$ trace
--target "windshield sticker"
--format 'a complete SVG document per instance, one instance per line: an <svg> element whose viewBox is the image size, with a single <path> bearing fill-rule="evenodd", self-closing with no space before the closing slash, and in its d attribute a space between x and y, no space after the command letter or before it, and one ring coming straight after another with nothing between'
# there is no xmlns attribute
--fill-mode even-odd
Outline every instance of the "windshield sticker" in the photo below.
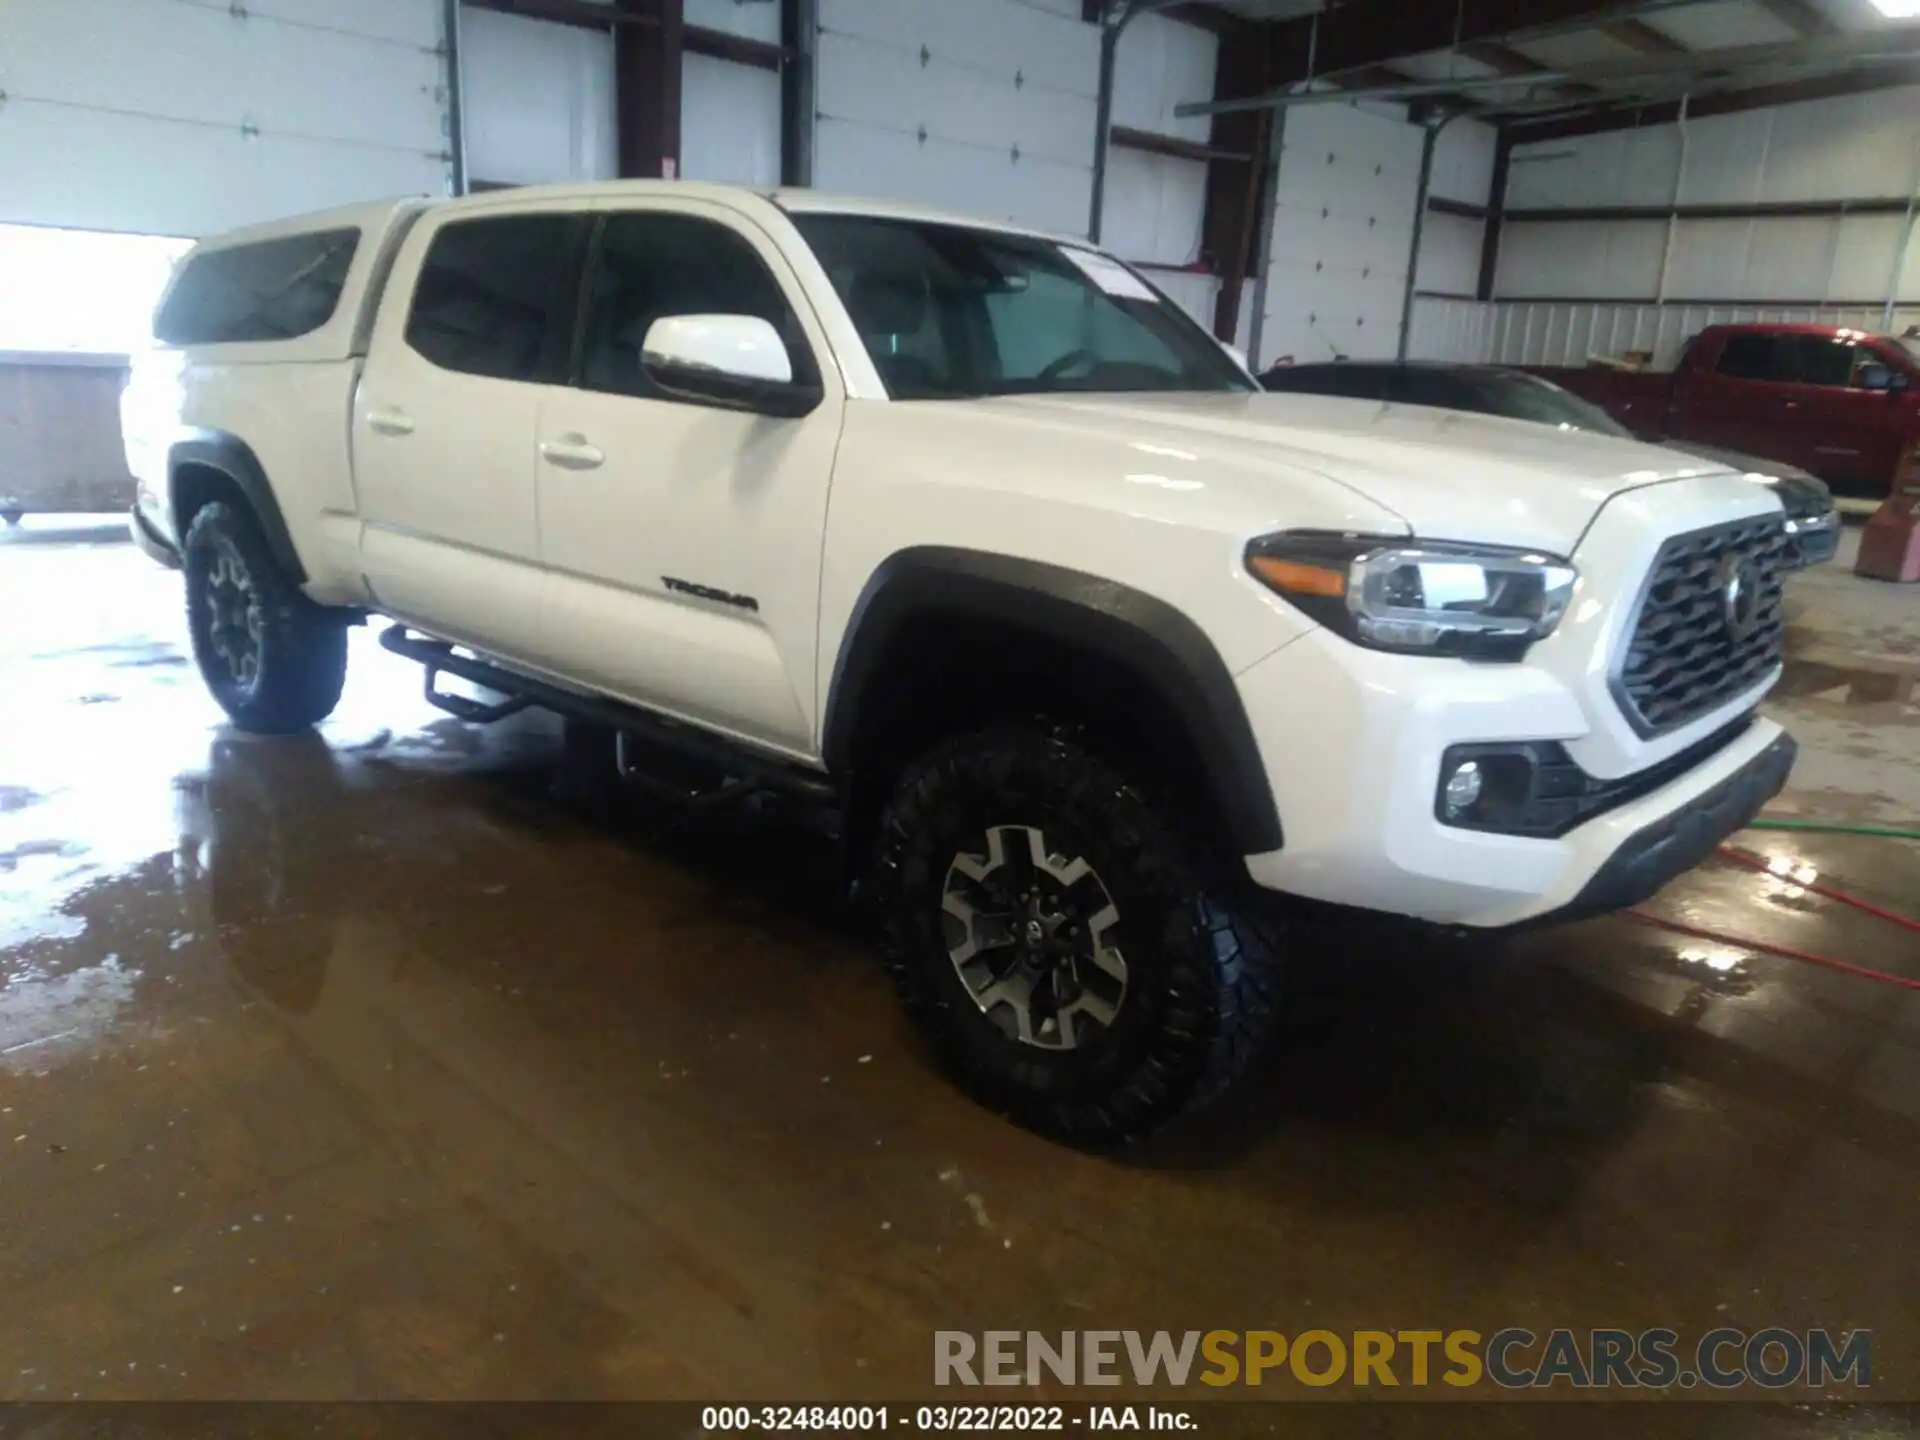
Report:
<svg viewBox="0 0 1920 1440"><path fill-rule="evenodd" d="M1117 298L1157 302L1159 297L1135 275L1117 262L1102 254L1068 246L1061 246L1061 253L1104 292Z"/></svg>

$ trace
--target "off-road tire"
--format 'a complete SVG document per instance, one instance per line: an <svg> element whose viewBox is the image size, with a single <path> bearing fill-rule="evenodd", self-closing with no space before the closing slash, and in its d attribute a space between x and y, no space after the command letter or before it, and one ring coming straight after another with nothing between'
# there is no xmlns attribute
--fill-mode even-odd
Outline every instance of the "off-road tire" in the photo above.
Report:
<svg viewBox="0 0 1920 1440"><path fill-rule="evenodd" d="M973 1096L1035 1131L1077 1145L1102 1149L1142 1137L1221 1094L1250 1064L1275 1019L1281 949L1278 925L1246 903L1252 882L1234 879L1231 860L1186 834L1146 789L1106 758L1073 726L997 728L953 739L906 769L884 807L876 847L872 889L888 971L907 1010L945 1069ZM1125 959L1128 987L1110 1026L1073 1050L1048 1051L1007 1033L976 1002L951 955L942 911L950 868L959 854L977 852L989 827L1043 828L1048 844L1089 861L1119 914L1114 930Z"/></svg>
<svg viewBox="0 0 1920 1440"><path fill-rule="evenodd" d="M196 661L210 692L239 728L255 733L284 734L304 730L331 714L341 695L347 667L347 628L341 618L305 597L277 563L252 513L237 502L211 501L196 511L182 546L189 630ZM242 642L216 637L216 594L228 596L236 579L251 587L249 634ZM244 644L254 660L251 672L242 676L220 645Z"/></svg>

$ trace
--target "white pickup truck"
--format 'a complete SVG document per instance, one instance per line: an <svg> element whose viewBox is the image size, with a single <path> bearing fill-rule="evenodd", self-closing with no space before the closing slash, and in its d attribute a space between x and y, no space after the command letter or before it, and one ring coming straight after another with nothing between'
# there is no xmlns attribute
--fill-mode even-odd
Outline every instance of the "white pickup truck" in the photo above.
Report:
<svg viewBox="0 0 1920 1440"><path fill-rule="evenodd" d="M828 808L879 912L890 973L938 1056L973 1093L1045 1133L1093 1144L1141 1134L1218 1091L1244 1068L1278 1002L1281 894L1475 928L1594 914L1640 901L1747 820L1786 782L1794 743L1756 709L1780 671L1788 539L1775 496L1714 464L1616 439L1417 407L1262 393L1241 362L1128 267L1083 243L881 203L690 184L627 182L358 207L207 240L182 261L123 405L141 545L184 570L193 647L210 690L242 729L284 732L324 719L343 688L348 623L384 614L386 645L427 665L429 693L473 721L541 704L607 747L607 772L703 805L770 790ZM441 671L487 688L497 705L434 688Z"/></svg>

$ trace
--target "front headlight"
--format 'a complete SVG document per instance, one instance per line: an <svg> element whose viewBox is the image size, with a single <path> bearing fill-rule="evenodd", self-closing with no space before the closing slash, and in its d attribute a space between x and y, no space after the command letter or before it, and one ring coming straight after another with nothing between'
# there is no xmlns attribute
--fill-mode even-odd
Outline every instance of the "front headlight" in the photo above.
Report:
<svg viewBox="0 0 1920 1440"><path fill-rule="evenodd" d="M1387 651L1517 661L1535 641L1552 633L1566 610L1578 572L1567 561L1538 553L1494 547L1295 530L1257 540L1247 547L1248 571L1309 616L1356 643Z"/></svg>

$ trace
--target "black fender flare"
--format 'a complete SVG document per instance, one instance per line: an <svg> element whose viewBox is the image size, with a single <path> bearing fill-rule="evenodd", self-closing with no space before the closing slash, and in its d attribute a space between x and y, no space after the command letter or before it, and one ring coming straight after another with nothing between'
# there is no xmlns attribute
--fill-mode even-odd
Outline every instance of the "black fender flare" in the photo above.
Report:
<svg viewBox="0 0 1920 1440"><path fill-rule="evenodd" d="M168 504L176 535L184 551L185 537L180 521L178 475L185 465L205 466L223 474L236 485L255 513L270 550L288 577L297 585L304 585L308 578L263 467L247 443L229 432L199 429L170 447L168 462L169 491Z"/></svg>
<svg viewBox="0 0 1920 1440"><path fill-rule="evenodd" d="M893 640L911 623L930 614L986 621L1089 652L1131 674L1166 699L1200 759L1213 808L1242 854L1263 854L1282 848L1282 828L1266 770L1234 679L1209 638L1188 616L1166 602L1116 581L1032 560L958 548L930 546L900 550L874 572L852 610L830 681L823 728L823 756L832 774L850 773L862 704L881 678Z"/></svg>

